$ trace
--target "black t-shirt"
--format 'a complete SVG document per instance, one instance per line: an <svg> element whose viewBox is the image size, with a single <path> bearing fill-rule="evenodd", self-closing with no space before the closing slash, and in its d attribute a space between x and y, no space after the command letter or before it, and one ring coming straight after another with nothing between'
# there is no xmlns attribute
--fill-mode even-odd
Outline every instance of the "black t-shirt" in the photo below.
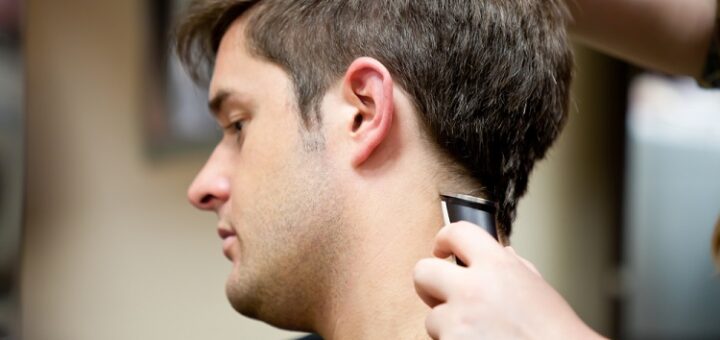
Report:
<svg viewBox="0 0 720 340"><path fill-rule="evenodd" d="M296 339L299 340L324 340L318 335L314 334L310 334L310 335L300 338Z"/></svg>

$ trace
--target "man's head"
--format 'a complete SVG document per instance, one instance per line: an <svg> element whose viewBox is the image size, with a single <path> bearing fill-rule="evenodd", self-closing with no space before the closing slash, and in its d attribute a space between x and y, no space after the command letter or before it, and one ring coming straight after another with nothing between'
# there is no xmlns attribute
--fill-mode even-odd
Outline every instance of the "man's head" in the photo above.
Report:
<svg viewBox="0 0 720 340"><path fill-rule="evenodd" d="M210 87L211 105L226 133L189 192L195 206L216 211L227 233L237 233L236 242L227 237L226 250L237 268L228 284L228 293L235 308L247 315L263 318L277 325L301 329L309 326L275 316L278 308L297 308L295 315L312 308L298 301L319 301L318 292L333 284L326 273L334 269L328 259L344 245L363 237L347 216L361 198L363 189L390 177L405 178L416 172L429 187L448 188L499 202L498 223L501 235L509 235L518 199L524 194L533 164L543 157L566 121L572 63L564 29L564 9L562 0L259 0L196 1L178 32L178 53L197 79L202 79L206 65L215 65ZM288 289L287 285L304 288L316 285L317 289Z"/></svg>

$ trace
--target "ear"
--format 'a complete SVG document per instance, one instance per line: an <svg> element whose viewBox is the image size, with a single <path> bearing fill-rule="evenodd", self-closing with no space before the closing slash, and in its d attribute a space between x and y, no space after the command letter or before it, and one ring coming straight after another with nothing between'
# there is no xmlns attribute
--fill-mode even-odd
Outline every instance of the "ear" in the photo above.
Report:
<svg viewBox="0 0 720 340"><path fill-rule="evenodd" d="M355 113L347 123L347 130L350 134L353 142L351 160L353 167L358 167L371 157L378 147L388 136L391 130L395 107L393 95L394 85L393 80L389 72L381 62L371 58L363 57L355 60L349 67L343 80L342 89L344 99L356 109Z"/></svg>

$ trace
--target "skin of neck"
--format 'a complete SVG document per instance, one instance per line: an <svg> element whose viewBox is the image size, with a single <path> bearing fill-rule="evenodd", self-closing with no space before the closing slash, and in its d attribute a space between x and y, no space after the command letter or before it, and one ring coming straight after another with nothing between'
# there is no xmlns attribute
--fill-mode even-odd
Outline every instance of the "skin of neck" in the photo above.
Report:
<svg viewBox="0 0 720 340"><path fill-rule="evenodd" d="M423 323L430 310L416 294L413 283L413 268L420 259L432 256L433 239L442 226L440 203L437 191L413 185L408 182L371 193L366 191L365 196L371 203L353 211L354 220L364 233L358 234L356 244L349 246L340 271L336 273L339 277L334 280L335 284L325 314L328 318L320 318L326 322L317 328L325 339L364 339L395 338L412 339L427 338Z"/></svg>
<svg viewBox="0 0 720 340"><path fill-rule="evenodd" d="M437 158L420 133L409 104L403 105L401 100L390 135L363 167L344 179L346 204L344 216L352 227L351 244L347 244L337 256L334 268L328 274L333 276L330 291L325 293L325 301L315 317L315 330L325 339L429 339L424 322L430 310L416 294L413 281L413 270L419 259L431 257L434 238L443 225L439 193L460 189L449 184Z"/></svg>

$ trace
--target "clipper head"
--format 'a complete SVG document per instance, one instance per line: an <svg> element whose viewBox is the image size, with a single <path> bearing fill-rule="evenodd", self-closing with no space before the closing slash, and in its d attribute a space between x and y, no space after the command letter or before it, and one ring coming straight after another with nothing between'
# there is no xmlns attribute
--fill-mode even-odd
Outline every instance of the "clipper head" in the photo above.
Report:
<svg viewBox="0 0 720 340"><path fill-rule="evenodd" d="M496 229L495 216L497 210L497 206L494 202L472 196L460 194L441 194L441 201L444 223L448 224L460 221L466 221L477 225L485 230L498 241L498 237Z"/></svg>

